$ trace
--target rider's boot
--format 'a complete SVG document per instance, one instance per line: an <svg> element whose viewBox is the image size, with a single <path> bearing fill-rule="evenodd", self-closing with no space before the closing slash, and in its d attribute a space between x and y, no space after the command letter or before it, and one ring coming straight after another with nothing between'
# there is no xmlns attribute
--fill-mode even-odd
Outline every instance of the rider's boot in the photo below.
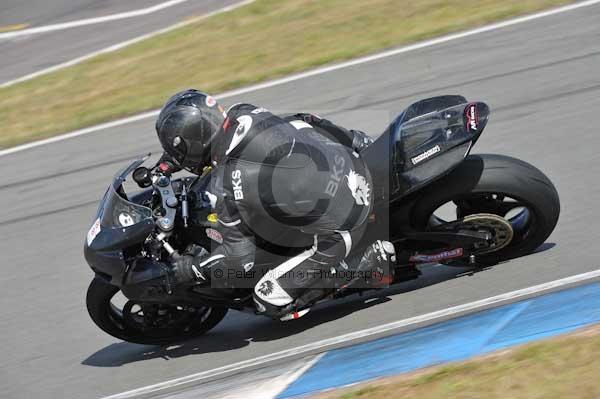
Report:
<svg viewBox="0 0 600 399"><path fill-rule="evenodd" d="M366 248L362 256L357 260L357 258L344 261L339 265L340 272L351 277L343 284L339 286L338 293L344 292L349 289L364 289L383 288L387 286L392 282L394 275L394 266L396 259L396 255L394 245L388 241L378 240Z"/></svg>

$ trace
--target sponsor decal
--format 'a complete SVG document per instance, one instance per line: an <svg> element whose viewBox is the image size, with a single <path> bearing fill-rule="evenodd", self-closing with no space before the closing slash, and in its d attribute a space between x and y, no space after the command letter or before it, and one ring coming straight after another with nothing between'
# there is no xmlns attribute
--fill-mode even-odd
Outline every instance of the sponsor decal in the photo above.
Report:
<svg viewBox="0 0 600 399"><path fill-rule="evenodd" d="M478 132L478 118L477 105L474 103L468 105L465 109L465 122L466 128L468 132Z"/></svg>
<svg viewBox="0 0 600 399"><path fill-rule="evenodd" d="M368 183L364 177L356 173L352 169L347 176L347 185L351 192L351 193L355 200L356 204L366 206L370 204L369 198L370 194L370 187Z"/></svg>
<svg viewBox="0 0 600 399"><path fill-rule="evenodd" d="M213 107L217 104L216 100L211 96L207 96L205 100L205 102L207 106L212 108Z"/></svg>
<svg viewBox="0 0 600 399"><path fill-rule="evenodd" d="M415 165L429 158L435 154L441 151L440 145L436 145L436 146L415 157L411 158L411 162Z"/></svg>
<svg viewBox="0 0 600 399"><path fill-rule="evenodd" d="M101 230L100 221L99 217L93 224L89 230L87 234L87 243L89 247L93 241L97 235L98 235Z"/></svg>
<svg viewBox="0 0 600 399"><path fill-rule="evenodd" d="M221 234L216 230L211 228L207 228L205 231L207 236L211 239L215 241L220 244L224 243L223 242L223 238Z"/></svg>
<svg viewBox="0 0 600 399"><path fill-rule="evenodd" d="M455 258L463 256L463 248L456 248L456 249L445 251L435 254L420 254L414 255L409 258L409 262L414 263L430 263L437 262L448 259Z"/></svg>
<svg viewBox="0 0 600 399"><path fill-rule="evenodd" d="M244 197L242 187L241 171L240 170L236 170L231 173L232 180L232 184L234 195L235 200L242 200Z"/></svg>
<svg viewBox="0 0 600 399"><path fill-rule="evenodd" d="M119 222L120 223L122 227L126 227L130 226L134 224L134 221L132 217L127 213L121 213L118 218Z"/></svg>
<svg viewBox="0 0 600 399"><path fill-rule="evenodd" d="M253 121L251 116L247 115L243 115L237 118L238 125L234 134L231 142L228 149L227 148L226 155L227 155L240 143L249 131L252 125Z"/></svg>
<svg viewBox="0 0 600 399"><path fill-rule="evenodd" d="M345 160L342 156L336 155L334 158L334 163L332 168L332 172L330 176L330 179L325 189L325 193L332 197L335 197L344 172Z"/></svg>

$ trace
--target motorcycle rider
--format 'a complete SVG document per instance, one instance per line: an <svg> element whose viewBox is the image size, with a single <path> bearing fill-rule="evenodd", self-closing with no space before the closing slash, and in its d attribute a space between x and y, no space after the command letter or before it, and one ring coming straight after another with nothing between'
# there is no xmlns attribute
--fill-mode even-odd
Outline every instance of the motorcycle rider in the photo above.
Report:
<svg viewBox="0 0 600 399"><path fill-rule="evenodd" d="M157 119L156 128L160 142L165 152L163 159L171 159L178 167L200 174L205 167L212 166L210 186L206 193L218 218L215 238L220 244L207 259L187 253L173 262L174 277L180 285L211 279L211 269L250 271L254 266L257 240L299 249L296 255L283 259L279 265L261 277L254 287L254 300L259 313L284 320L298 317L307 312L307 306L336 289L355 288L362 280L369 288L390 282L390 266L395 260L394 246L387 241L377 240L356 255L348 257L364 233L373 204L370 175L359 153L372 142L364 133L345 129L312 114L298 114L282 117L250 104L236 104L226 112L211 96L196 90L187 90L176 94L165 103ZM334 279L348 269L353 272L351 279L340 282Z"/></svg>

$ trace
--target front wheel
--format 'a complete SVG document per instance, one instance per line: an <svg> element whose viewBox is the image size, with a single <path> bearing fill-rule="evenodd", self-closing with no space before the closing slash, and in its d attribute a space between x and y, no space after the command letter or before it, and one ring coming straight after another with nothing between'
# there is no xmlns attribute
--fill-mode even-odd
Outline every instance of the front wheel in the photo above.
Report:
<svg viewBox="0 0 600 399"><path fill-rule="evenodd" d="M217 325L227 314L228 309L205 306L199 307L153 304L139 304L129 301L120 307L114 300L115 295L119 292L119 288L108 283L99 277L94 277L88 288L86 302L89 315L97 326L112 336L129 342L150 345L164 345L198 336L208 331Z"/></svg>
<svg viewBox="0 0 600 399"><path fill-rule="evenodd" d="M560 208L558 193L551 181L540 170L525 162L506 155L469 155L456 169L421 192L412 213L412 225L419 230L427 230L455 220L466 220L470 215L485 214L493 214L505 219L511 226L513 231L511 240L496 251L489 252L476 256L479 264L492 264L529 254L541 245L553 231L559 218Z"/></svg>

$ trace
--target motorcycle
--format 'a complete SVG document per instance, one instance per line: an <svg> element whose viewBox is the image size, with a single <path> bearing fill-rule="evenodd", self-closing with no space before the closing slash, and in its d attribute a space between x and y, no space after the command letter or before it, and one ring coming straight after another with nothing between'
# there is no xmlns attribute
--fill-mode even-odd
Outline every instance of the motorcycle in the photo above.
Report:
<svg viewBox="0 0 600 399"><path fill-rule="evenodd" d="M467 101L464 97L447 95L423 100L411 105L394 120L383 134L361 154L373 176L373 197L377 199L369 225L386 224L397 253L392 284L419 278L419 265L430 263L481 268L532 253L546 240L556 226L560 211L559 196L551 181L539 170L526 162L504 155L470 155L471 148L478 140L487 124L490 111L485 103ZM256 312L251 289L221 289L207 284L175 285L170 276L170 264L190 245L207 253L214 237L216 218L204 193L211 174L174 179L168 164L163 163L151 168L142 166L147 157L133 162L115 176L99 205L95 220L87 234L84 246L85 259L95 274L87 292L87 310L96 325L114 337L134 343L162 345L201 335L216 326L226 315L229 309ZM274 250L266 243L256 256L256 263L266 267L277 265L268 256ZM126 194L122 184L130 175L143 190L132 195ZM319 297L315 302L353 294L355 290L334 291L325 298ZM118 305L115 299L119 290L126 299L125 305ZM297 309L299 316L306 309Z"/></svg>

